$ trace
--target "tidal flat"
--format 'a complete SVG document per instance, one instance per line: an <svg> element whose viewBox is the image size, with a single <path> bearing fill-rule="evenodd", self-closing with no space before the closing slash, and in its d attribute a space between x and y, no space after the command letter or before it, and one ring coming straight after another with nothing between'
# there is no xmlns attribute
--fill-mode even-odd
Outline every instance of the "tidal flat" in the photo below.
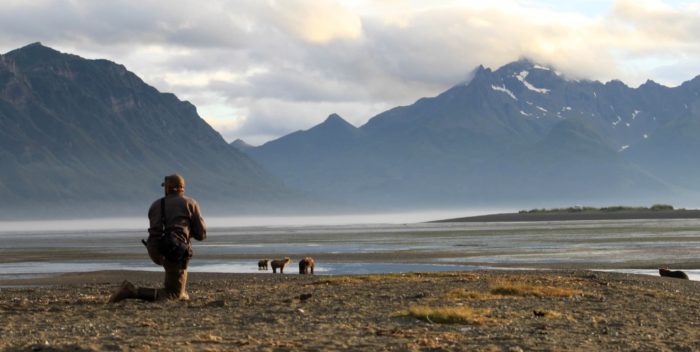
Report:
<svg viewBox="0 0 700 352"><path fill-rule="evenodd" d="M188 289L190 302L144 302L131 300L107 305L108 296L126 278L140 286L158 287L162 281L162 270L149 261L140 242L145 230L6 231L0 234L3 241L0 250L0 349L48 351L154 350L269 351L373 350L419 351L434 350L477 351L566 350L579 351L658 350L691 351L700 349L700 290L697 281L657 277L656 269L663 265L682 269L697 279L700 220L615 220L505 223L439 223L355 225L212 227L207 241L195 243ZM257 259L291 256L293 261L283 275L257 270ZM306 255L316 258L316 276L298 275L294 263Z"/></svg>
<svg viewBox="0 0 700 352"><path fill-rule="evenodd" d="M689 270L692 275L700 266L700 219L682 219L678 220L623 220L490 223L426 223L353 225L214 227L210 229L209 238L203 242L194 242L194 256L190 268L196 272L256 273L258 259L290 257L295 261L308 255L316 258L318 274L340 275L357 273L364 274L422 271L455 271L485 268L510 268L652 270L662 266ZM145 230L83 230L68 231L12 231L0 233L0 275L8 279L11 275L49 274L103 270L160 270L150 262L140 241L145 236Z"/></svg>

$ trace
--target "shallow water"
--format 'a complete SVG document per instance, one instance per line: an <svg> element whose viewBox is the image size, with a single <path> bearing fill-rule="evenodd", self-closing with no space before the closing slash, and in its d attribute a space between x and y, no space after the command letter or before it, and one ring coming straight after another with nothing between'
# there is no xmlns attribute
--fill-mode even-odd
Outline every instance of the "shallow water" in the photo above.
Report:
<svg viewBox="0 0 700 352"><path fill-rule="evenodd" d="M128 270L151 271L163 271L160 267L141 261L105 261L101 262L40 262L6 263L0 264L0 280L31 278L69 272L86 272L106 270ZM486 267L479 266L397 263L355 263L343 263L333 262L316 265L314 273L318 275L366 274L389 273L420 272L454 271L486 269ZM251 273L261 273L254 262L242 260L204 260L193 261L189 268L189 272ZM285 269L285 274L298 274L298 269L291 265Z"/></svg>
<svg viewBox="0 0 700 352"><path fill-rule="evenodd" d="M518 267L545 266L611 267L617 270L633 270L640 267L676 266L699 262L700 244L700 220L625 220L621 221L580 221L512 223L435 223L401 224L277 226L234 227L224 222L210 229L208 241L194 243L195 257L191 263L191 271L232 272L257 272L257 261L249 258L290 256L294 259L309 255L325 258L317 261L316 273L324 274L377 273L420 271L470 270L502 266ZM146 237L145 229L112 229L96 226L92 229L51 231L45 229L5 231L0 233L0 278L51 273L103 270L161 270L150 262L139 239ZM657 275L655 270L639 270L634 272ZM698 276L695 270L686 270L693 278ZM294 262L287 268L290 273L295 271Z"/></svg>
<svg viewBox="0 0 700 352"><path fill-rule="evenodd" d="M161 268L142 261L128 261L111 262L41 262L7 263L0 264L0 280L25 279L39 278L69 272L88 272L106 270L162 271ZM379 274L388 273L457 271L492 270L506 269L501 267L473 265L450 265L428 264L394 263L378 263L322 263L315 267L315 275ZM250 273L262 273L250 261L212 260L199 260L190 265L189 272ZM658 270L652 269L595 269L599 271L606 271L658 276ZM690 280L700 281L700 269L682 270L689 276ZM295 268L290 265L284 274L296 274ZM532 269L523 267L518 270L545 270L547 269ZM506 268L510 270L514 268Z"/></svg>

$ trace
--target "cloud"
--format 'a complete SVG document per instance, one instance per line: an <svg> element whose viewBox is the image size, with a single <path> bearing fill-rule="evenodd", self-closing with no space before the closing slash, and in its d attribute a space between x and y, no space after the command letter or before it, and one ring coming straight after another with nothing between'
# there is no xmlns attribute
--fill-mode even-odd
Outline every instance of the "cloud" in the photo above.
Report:
<svg viewBox="0 0 700 352"><path fill-rule="evenodd" d="M383 0L326 1L306 0L249 0L227 1L161 0L141 1L37 0L33 1L5 1L0 16L0 44L5 51L39 40L57 49L91 58L105 58L121 63L160 90L172 92L198 106L200 113L229 140L240 137L255 143L313 126L334 111L359 126L383 109L409 104L424 96L433 96L464 80L479 63L493 69L524 56L555 67L571 77L607 80L618 78L634 86L650 78L672 86L692 77L700 67L700 7L697 3L651 0L595 1L593 12L588 1L563 2L526 0L459 1Z"/></svg>
<svg viewBox="0 0 700 352"><path fill-rule="evenodd" d="M206 112L200 112L200 114L205 121L216 130L223 136L225 136L231 133L240 129L241 121L237 119L223 117L219 117L220 112L215 116L211 116ZM229 138L228 141L232 141L234 139Z"/></svg>
<svg viewBox="0 0 700 352"><path fill-rule="evenodd" d="M621 0L616 3L613 14L616 21L619 26L617 36L629 36L620 44L637 54L658 54L668 50L687 49L690 44L696 52L700 43L700 39L697 34L700 30L700 12L697 6L673 7L657 0Z"/></svg>
<svg viewBox="0 0 700 352"><path fill-rule="evenodd" d="M323 44L340 39L358 39L362 33L361 21L358 15L350 11L338 2L309 0L285 0L271 2L269 9L273 16L273 20L283 29L294 33L306 41L316 44Z"/></svg>

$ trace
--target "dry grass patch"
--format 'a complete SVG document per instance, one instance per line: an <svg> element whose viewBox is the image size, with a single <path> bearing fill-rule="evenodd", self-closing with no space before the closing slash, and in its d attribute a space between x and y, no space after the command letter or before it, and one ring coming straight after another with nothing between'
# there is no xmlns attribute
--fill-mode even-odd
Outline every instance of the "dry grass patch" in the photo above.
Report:
<svg viewBox="0 0 700 352"><path fill-rule="evenodd" d="M475 291L458 288L459 289L454 289L448 292L445 296L448 299L455 300L462 299L481 300L486 300L503 298L500 296L496 296L490 293L484 292Z"/></svg>
<svg viewBox="0 0 700 352"><path fill-rule="evenodd" d="M321 285L336 285L340 284L351 283L361 282L363 281L356 277L348 277L342 276L344 277L330 277L319 280L312 283L312 284Z"/></svg>
<svg viewBox="0 0 700 352"><path fill-rule="evenodd" d="M403 275L410 275L425 278L455 278L472 279L476 279L479 277L476 273L454 272L447 271L443 272L439 272L419 273L414 273L400 274Z"/></svg>
<svg viewBox="0 0 700 352"><path fill-rule="evenodd" d="M510 296L524 296L547 297L572 297L581 294L581 291L569 288L536 285L532 284L507 281L500 280L491 284L488 292L473 291L461 288L451 290L445 294L445 298L453 300L463 299L480 300L484 300L501 299Z"/></svg>
<svg viewBox="0 0 700 352"><path fill-rule="evenodd" d="M376 282L381 281L387 279L377 275L365 275L361 276L335 276L324 278L313 283L316 284L329 284L333 285L344 284L356 283L367 282Z"/></svg>
<svg viewBox="0 0 700 352"><path fill-rule="evenodd" d="M399 273L383 274L361 275L335 276L324 278L313 283L316 284L341 284L350 283L373 282L398 281L411 282L419 282L432 279L449 278L459 278L472 279L476 276L472 274L466 274L450 272L443 273Z"/></svg>
<svg viewBox="0 0 700 352"><path fill-rule="evenodd" d="M439 307L417 306L413 306L396 314L399 316L406 316L433 323L450 324L469 324L480 325L488 321L488 315L492 311L489 309L475 309L468 307Z"/></svg>
<svg viewBox="0 0 700 352"><path fill-rule="evenodd" d="M621 291L636 291L638 295L642 295L653 298L673 299L678 297L674 293L666 290L661 290L649 288L637 287L631 286L621 287Z"/></svg>
<svg viewBox="0 0 700 352"><path fill-rule="evenodd" d="M569 288L546 286L541 286L520 282L513 282L500 280L495 282L491 286L490 293L494 295L509 296L525 296L548 297L570 297L580 295L581 291Z"/></svg>
<svg viewBox="0 0 700 352"><path fill-rule="evenodd" d="M558 319L564 317L568 318L568 316L564 316L561 312L553 310L548 310L544 309L546 310L533 310L533 315L536 317L550 319Z"/></svg>
<svg viewBox="0 0 700 352"><path fill-rule="evenodd" d="M401 277L396 274L390 274L382 275L374 274L372 275L365 275L335 276L324 278L313 283L314 284L330 284L334 285L341 284L347 284L369 282L383 282L391 280L403 280L408 281L412 279L411 277Z"/></svg>
<svg viewBox="0 0 700 352"><path fill-rule="evenodd" d="M374 279L387 279L403 281L422 281L434 279L447 279L451 278L474 279L478 277L472 273L448 272L444 272L414 273L408 272L410 273L395 273L383 274L365 275Z"/></svg>

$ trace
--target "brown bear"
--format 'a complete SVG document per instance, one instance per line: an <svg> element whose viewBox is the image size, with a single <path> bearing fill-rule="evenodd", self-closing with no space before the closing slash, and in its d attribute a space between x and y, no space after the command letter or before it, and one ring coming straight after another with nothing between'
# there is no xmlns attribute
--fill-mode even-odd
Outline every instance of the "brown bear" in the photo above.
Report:
<svg viewBox="0 0 700 352"><path fill-rule="evenodd" d="M261 259L258 263L258 270L268 270L268 264L270 260L271 259Z"/></svg>
<svg viewBox="0 0 700 352"><path fill-rule="evenodd" d="M665 277L670 277L675 278L684 279L688 280L689 278L685 272L681 271L672 271L667 268L660 268L659 271L660 276Z"/></svg>
<svg viewBox="0 0 700 352"><path fill-rule="evenodd" d="M283 274L284 267L289 263L291 259L288 257L283 258L285 259L279 260L273 260L269 263L273 271L273 273L276 273L276 270L279 269L281 274L282 272Z"/></svg>
<svg viewBox="0 0 700 352"><path fill-rule="evenodd" d="M314 267L315 263L313 258L309 257L304 257L299 263L299 273L302 274L314 274Z"/></svg>

